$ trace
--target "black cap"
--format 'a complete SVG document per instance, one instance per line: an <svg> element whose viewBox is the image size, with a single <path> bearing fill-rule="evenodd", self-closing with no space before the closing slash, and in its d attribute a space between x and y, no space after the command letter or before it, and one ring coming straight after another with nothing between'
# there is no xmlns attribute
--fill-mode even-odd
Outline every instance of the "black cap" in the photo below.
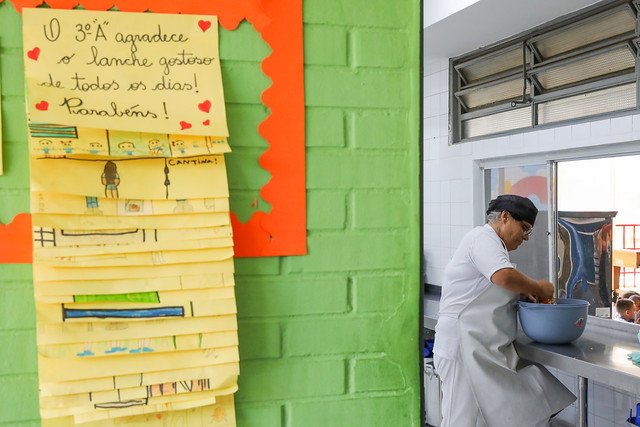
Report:
<svg viewBox="0 0 640 427"><path fill-rule="evenodd" d="M538 210L530 199L517 195L505 194L497 197L490 202L486 213L508 211L516 221L526 221L533 226L538 212Z"/></svg>

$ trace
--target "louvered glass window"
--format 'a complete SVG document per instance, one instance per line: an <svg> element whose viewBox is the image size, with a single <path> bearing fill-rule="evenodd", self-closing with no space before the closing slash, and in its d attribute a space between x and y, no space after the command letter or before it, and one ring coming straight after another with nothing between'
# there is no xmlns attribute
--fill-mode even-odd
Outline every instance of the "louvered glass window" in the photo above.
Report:
<svg viewBox="0 0 640 427"><path fill-rule="evenodd" d="M485 49L452 60L451 103L451 139L453 143L525 129L591 117L638 110L636 65L640 43L637 30L638 10L635 1L615 1L592 7L588 11L540 27Z"/></svg>

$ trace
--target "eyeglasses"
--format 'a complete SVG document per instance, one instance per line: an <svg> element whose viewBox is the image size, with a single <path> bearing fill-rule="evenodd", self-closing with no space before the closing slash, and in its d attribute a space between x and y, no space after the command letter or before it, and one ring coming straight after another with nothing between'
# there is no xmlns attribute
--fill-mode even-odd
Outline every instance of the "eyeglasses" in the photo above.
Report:
<svg viewBox="0 0 640 427"><path fill-rule="evenodd" d="M522 221L519 221L522 228L522 229L524 236L528 237L531 236L531 235L533 231L533 227L531 227L526 224Z"/></svg>
<svg viewBox="0 0 640 427"><path fill-rule="evenodd" d="M510 212L507 211L513 220L519 222L522 229L523 235L526 237L530 237L533 231L533 227L524 222L524 220L518 219L515 215Z"/></svg>

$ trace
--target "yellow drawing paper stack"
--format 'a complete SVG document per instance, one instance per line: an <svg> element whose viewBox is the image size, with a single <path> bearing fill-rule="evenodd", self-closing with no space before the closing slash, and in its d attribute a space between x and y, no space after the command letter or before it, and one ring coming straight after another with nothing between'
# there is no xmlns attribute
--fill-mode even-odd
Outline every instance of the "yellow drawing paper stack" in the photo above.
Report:
<svg viewBox="0 0 640 427"><path fill-rule="evenodd" d="M123 416L132 425L166 421L222 426L235 425L232 394L236 391L239 365L232 240L224 153L229 151L217 45L216 17L24 9L25 72L28 90L29 138L34 251L33 267L36 309L41 417L44 425L110 425Z"/></svg>

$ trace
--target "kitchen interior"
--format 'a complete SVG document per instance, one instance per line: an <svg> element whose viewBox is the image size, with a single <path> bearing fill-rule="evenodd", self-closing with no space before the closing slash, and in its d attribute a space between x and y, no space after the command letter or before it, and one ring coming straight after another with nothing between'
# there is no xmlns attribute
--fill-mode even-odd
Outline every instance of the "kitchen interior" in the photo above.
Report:
<svg viewBox="0 0 640 427"><path fill-rule="evenodd" d="M640 291L640 185L640 168L640 154L554 162L549 164L518 166L489 169L485 171L488 201L502 194L515 194L530 198L539 210L539 222L545 226L535 228L527 244L512 254L512 259L529 277L545 277L551 268L558 279L557 297L581 299L589 302L589 314L603 318L617 318L616 302L626 294ZM556 262L550 264L550 245L555 244ZM555 224L556 240L548 238L547 229ZM549 181L555 182L555 197L549 197ZM550 211L552 212L553 224L548 228Z"/></svg>
<svg viewBox="0 0 640 427"><path fill-rule="evenodd" d="M509 255L519 270L532 277L546 277L550 270L557 278L556 297L588 301L588 314L595 317L624 323L624 329L619 329L612 335L640 335L640 320L636 320L635 313L640 312L634 308L634 319L621 319L616 310L617 302L630 293L640 293L640 163L640 153L621 156L602 157L576 160L551 161L547 163L484 169L483 176L486 203L502 194L516 194L531 199L539 210L537 223L527 243ZM620 365L620 360L626 358L628 352L616 347L617 341L610 347L594 346L592 341L585 341L586 349L595 350L590 358L612 358L608 361ZM425 405L428 425L439 426L436 393L427 393ZM425 312L427 357L435 337L432 304ZM428 357L425 369L425 390L438 390L437 375ZM568 425L581 425L577 420L580 409L577 403L563 414ZM576 358L572 351L585 352L573 342L558 347L563 353L569 351L569 359ZM601 322L593 334L611 334L605 322ZM630 363L621 368L637 375L640 368ZM584 407L584 425L595 425L586 423L588 407ZM549 230L554 230L556 238L552 240ZM635 422L636 409L629 417ZM585 394L583 404L587 406L588 398ZM557 371L558 376L563 377L562 371ZM586 389L587 376L583 377ZM433 300L433 294L426 297ZM582 356L585 361L590 357Z"/></svg>
<svg viewBox="0 0 640 427"><path fill-rule="evenodd" d="M551 21L551 37L563 32L558 21L567 20L567 33L584 22L628 14L631 20L627 39L637 37L638 7L630 2L577 2L561 5L543 1L531 16L501 32L500 25L523 12L525 2L513 1L493 16L488 15L497 2L480 1L446 12L436 9L444 17L426 19L424 90L425 108L424 214L425 302L424 306L425 348L424 380L426 425L440 426L439 378L431 360L442 272L465 232L484 223L484 211L490 200L501 194L515 194L530 198L540 212L529 241L509 256L518 269L531 277L548 278L556 287L556 298L588 301L586 325L578 338L563 344L538 343L521 330L515 344L520 357L543 364L579 398L555 418L559 426L607 426L640 425L640 367L629 355L640 350L640 325L634 317L623 319L618 312L619 301L640 292L640 117L635 84L624 91L632 93L630 104L613 94L588 101L596 76L586 66L573 71L573 77L560 77L560 66L555 76L548 70L588 49L582 45L541 63L537 76L534 72L536 59L527 60L512 72L514 82L519 72L525 75L524 94L522 82L508 95L504 85L509 80L507 71L499 72L502 94L499 102L486 102L490 95L482 91L488 77L479 78L479 84L464 81L464 71L480 54L467 54L507 39L530 47L525 54L533 57L536 43L543 47L546 33L530 29ZM638 50L632 49L631 67L615 65L621 56L602 66L600 73L614 79L627 72L635 80ZM560 113L560 103L552 105L554 93L575 91L573 106ZM531 106L533 123L524 126L505 114ZM451 28L479 21L466 35ZM610 91L624 89L624 82L618 79ZM602 35L603 41L623 35ZM554 78L560 82L552 88Z"/></svg>

